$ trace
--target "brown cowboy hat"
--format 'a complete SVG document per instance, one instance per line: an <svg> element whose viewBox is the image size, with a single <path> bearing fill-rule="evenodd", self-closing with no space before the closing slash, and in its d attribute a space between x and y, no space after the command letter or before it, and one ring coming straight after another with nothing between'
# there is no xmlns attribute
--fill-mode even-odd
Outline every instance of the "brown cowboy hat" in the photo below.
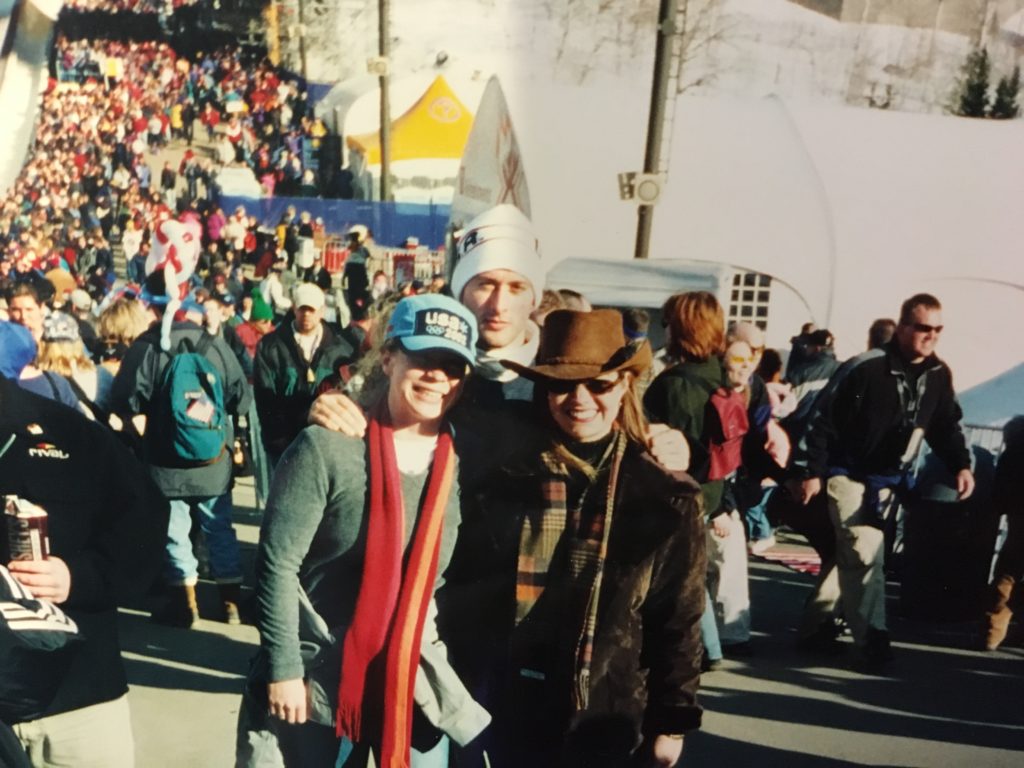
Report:
<svg viewBox="0 0 1024 768"><path fill-rule="evenodd" d="M622 315L617 309L602 309L589 312L557 310L547 315L542 330L536 365L526 366L507 359L501 361L504 366L531 380L551 379L573 381L582 381L594 378L604 373L619 371L641 372L651 365L652 357L649 343L645 340L639 343L628 343L624 335Z"/></svg>

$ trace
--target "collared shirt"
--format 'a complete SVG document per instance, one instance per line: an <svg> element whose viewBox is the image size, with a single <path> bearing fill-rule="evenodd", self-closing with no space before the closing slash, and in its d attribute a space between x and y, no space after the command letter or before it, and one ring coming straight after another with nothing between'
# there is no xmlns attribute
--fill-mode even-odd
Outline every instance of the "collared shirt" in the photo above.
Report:
<svg viewBox="0 0 1024 768"><path fill-rule="evenodd" d="M299 332L293 322L292 326L293 334L297 346L304 359L307 363L311 362L313 357L323 338L323 327L322 323L318 325L315 331L305 334Z"/></svg>

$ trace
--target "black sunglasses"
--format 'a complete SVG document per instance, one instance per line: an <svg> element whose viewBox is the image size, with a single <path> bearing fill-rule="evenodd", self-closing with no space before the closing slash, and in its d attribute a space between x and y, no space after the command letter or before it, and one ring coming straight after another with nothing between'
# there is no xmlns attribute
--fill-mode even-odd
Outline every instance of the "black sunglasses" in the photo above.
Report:
<svg viewBox="0 0 1024 768"><path fill-rule="evenodd" d="M912 326L915 331L923 334L932 332L939 334L943 331L944 327L943 325L931 325L923 323L913 323Z"/></svg>
<svg viewBox="0 0 1024 768"><path fill-rule="evenodd" d="M413 367L425 370L441 370L448 379L461 379L466 377L469 371L469 366L464 359L451 354L431 352L411 352L404 350Z"/></svg>
<svg viewBox="0 0 1024 768"><path fill-rule="evenodd" d="M618 385L621 379L617 378L615 380L591 379L579 381L575 380L563 380L549 379L545 381L544 386L549 393L557 395L566 395L575 391L578 386L582 384L591 394L600 395L608 393Z"/></svg>

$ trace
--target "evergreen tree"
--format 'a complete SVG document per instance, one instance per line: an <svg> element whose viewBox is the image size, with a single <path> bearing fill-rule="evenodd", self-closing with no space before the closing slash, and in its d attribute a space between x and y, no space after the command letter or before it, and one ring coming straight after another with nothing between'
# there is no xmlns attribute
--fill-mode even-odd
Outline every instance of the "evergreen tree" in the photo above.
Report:
<svg viewBox="0 0 1024 768"><path fill-rule="evenodd" d="M990 111L990 116L994 119L1012 119L1018 117L1020 113L1020 107L1018 103L1021 76L1020 65L1014 67L1012 74L1008 77L1004 76L1000 79L996 89L995 96Z"/></svg>
<svg viewBox="0 0 1024 768"><path fill-rule="evenodd" d="M965 62L960 89L954 108L954 114L966 117L987 117L989 108L989 89L990 63L986 47L970 52Z"/></svg>

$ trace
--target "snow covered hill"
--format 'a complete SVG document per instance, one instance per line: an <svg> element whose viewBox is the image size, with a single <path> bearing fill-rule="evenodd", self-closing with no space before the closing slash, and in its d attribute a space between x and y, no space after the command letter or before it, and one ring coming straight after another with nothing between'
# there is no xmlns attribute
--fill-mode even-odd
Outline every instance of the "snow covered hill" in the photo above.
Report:
<svg viewBox="0 0 1024 768"><path fill-rule="evenodd" d="M939 28L891 23L841 21L784 0L682 0L687 7L682 87L694 93L752 97L774 94L793 100L861 106L879 106L906 111L940 113L945 111L965 57L977 40ZM646 91L651 80L658 0L391 0L392 70L397 76L456 64L501 76L504 81L524 79L587 86L607 80L626 81ZM377 53L377 0L339 0L312 6L313 23L308 24L309 75L314 80L333 84L365 73L365 60ZM995 77L1009 73L1021 54L1024 36L1013 34L1013 19L991 15L975 36L989 47ZM1017 0L1002 0L1004 15L1022 3ZM447 63L438 67L439 54Z"/></svg>

